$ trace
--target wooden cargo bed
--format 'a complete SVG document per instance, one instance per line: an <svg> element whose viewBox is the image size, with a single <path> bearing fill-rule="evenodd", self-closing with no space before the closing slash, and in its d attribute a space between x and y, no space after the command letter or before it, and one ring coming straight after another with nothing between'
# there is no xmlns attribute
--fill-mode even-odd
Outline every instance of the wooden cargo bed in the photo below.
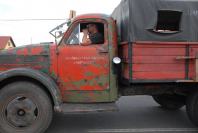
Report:
<svg viewBox="0 0 198 133"><path fill-rule="evenodd" d="M167 82L190 81L197 81L196 70L195 63L196 65L196 57L198 57L198 42L145 42L141 41L143 42L135 42L131 43L125 42L121 43L120 48L119 46L120 52L120 56L122 59L122 70L121 75L122 79L129 81L130 83L135 82Z"/></svg>

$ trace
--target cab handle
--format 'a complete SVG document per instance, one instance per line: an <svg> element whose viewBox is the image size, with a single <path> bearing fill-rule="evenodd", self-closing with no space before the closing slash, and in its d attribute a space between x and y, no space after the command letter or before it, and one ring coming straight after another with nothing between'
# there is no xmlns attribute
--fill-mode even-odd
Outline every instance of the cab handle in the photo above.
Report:
<svg viewBox="0 0 198 133"><path fill-rule="evenodd" d="M101 47L97 49L99 53L108 53L108 49L106 49Z"/></svg>

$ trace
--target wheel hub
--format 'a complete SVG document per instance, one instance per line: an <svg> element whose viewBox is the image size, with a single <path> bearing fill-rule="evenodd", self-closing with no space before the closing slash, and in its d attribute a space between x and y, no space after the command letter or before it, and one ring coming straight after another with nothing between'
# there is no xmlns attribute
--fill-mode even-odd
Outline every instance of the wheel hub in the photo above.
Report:
<svg viewBox="0 0 198 133"><path fill-rule="evenodd" d="M26 110L20 109L19 109L17 113L17 115L22 116L24 116L26 112L24 111Z"/></svg>
<svg viewBox="0 0 198 133"><path fill-rule="evenodd" d="M32 124L36 119L38 115L38 109L36 105L35 105L31 99L24 97L17 97L10 102L6 108L5 114L8 121L10 123L14 126L17 127L26 127Z"/></svg>

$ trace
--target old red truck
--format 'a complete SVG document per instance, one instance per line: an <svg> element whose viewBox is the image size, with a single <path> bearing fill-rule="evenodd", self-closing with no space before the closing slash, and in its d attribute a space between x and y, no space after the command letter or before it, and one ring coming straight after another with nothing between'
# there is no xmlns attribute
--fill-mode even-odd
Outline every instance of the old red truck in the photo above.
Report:
<svg viewBox="0 0 198 133"><path fill-rule="evenodd" d="M174 0L123 0L115 10L111 16L100 14L86 14L75 17L71 22L67 30L58 44L54 43L49 43L17 47L12 49L0 51L0 132L5 133L43 133L48 127L52 119L53 111L64 113L76 113L91 112L112 111L117 110L115 103L121 96L138 95L149 95L153 96L154 100L166 109L175 110L186 106L188 116L193 123L198 125L198 33L197 27L198 9L198 2L194 1ZM104 37L104 42L100 44L82 45L82 30L90 23L96 24L99 31Z"/></svg>

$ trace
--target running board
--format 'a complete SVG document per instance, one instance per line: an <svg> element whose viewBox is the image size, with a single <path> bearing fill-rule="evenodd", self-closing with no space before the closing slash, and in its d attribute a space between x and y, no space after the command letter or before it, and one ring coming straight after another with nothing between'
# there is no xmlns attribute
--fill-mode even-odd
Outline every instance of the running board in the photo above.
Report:
<svg viewBox="0 0 198 133"><path fill-rule="evenodd" d="M118 111L118 108L116 104L114 103L103 103L87 104L79 104L69 103L65 103L61 105L57 111L65 114L72 113L90 113L94 112L92 113L97 112L109 112Z"/></svg>

